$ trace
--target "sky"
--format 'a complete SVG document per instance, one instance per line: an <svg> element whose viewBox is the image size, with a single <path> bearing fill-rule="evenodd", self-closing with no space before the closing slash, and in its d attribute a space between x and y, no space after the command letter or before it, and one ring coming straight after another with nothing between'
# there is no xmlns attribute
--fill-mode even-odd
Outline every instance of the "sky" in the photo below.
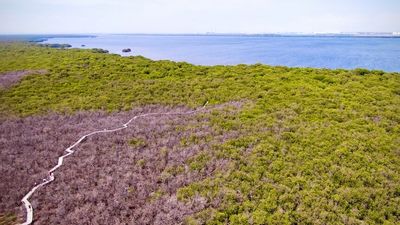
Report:
<svg viewBox="0 0 400 225"><path fill-rule="evenodd" d="M400 32L400 0L199 0L195 1L191 0L0 0L0 34L73 34L126 33L241 33L318 32Z"/></svg>

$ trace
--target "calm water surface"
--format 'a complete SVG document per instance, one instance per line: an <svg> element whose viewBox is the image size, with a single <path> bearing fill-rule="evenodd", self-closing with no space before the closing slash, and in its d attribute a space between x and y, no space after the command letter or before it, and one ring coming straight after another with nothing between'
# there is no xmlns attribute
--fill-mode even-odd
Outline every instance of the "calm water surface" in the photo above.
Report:
<svg viewBox="0 0 400 225"><path fill-rule="evenodd" d="M208 36L184 35L180 36L172 35L101 35L96 37L76 38L52 38L44 43L67 43L78 48L102 48L121 55L141 55L155 60L166 59L177 61L183 61L203 65L213 65L222 64L226 65L262 63L272 65L281 65L293 67L343 68L351 69L360 68L375 69L400 72L400 38L345 37L329 37L275 36ZM123 48L132 48L132 53L121 53Z"/></svg>

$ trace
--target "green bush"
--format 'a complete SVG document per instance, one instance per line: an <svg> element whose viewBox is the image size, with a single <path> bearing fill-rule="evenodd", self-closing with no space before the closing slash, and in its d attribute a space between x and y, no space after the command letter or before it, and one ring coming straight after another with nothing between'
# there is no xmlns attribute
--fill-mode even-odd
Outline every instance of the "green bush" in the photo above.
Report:
<svg viewBox="0 0 400 225"><path fill-rule="evenodd" d="M141 148L147 146L147 144L145 140L141 138L134 138L130 140L129 141L129 145L134 148Z"/></svg>

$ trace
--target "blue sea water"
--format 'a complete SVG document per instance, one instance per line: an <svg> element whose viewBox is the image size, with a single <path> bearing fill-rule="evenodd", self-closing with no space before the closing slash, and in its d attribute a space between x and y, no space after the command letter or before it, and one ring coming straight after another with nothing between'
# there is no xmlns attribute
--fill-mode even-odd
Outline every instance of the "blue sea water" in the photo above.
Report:
<svg viewBox="0 0 400 225"><path fill-rule="evenodd" d="M280 65L294 67L340 68L351 69L358 68L375 69L393 72L400 72L400 38L388 37L365 37L343 36L287 36L233 35L99 35L95 37L68 38L51 38L43 43L67 43L77 48L102 48L121 55L139 55L156 60L164 59L187 62L202 65L225 65L261 63L271 65ZM132 48L132 53L122 53L123 48Z"/></svg>

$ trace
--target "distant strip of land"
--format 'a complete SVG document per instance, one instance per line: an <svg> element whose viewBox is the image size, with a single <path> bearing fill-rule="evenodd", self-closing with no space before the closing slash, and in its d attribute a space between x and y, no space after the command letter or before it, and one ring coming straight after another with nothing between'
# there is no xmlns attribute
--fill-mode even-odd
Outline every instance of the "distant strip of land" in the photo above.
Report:
<svg viewBox="0 0 400 225"><path fill-rule="evenodd" d="M369 38L367 37L376 38L400 38L400 32L382 32L378 33L370 32L346 33L289 33L253 33L211 33L181 33L177 34L171 33L125 33L127 34L119 33L114 35L133 35L144 36L148 35L157 36L239 36L272 37L356 37ZM4 34L0 36L0 41L10 41L33 42L42 42L52 38L79 38L96 37L96 35L90 34L87 35L83 34L16 34L10 35Z"/></svg>
<svg viewBox="0 0 400 225"><path fill-rule="evenodd" d="M76 38L93 37L97 37L94 35L86 35L66 34L62 34L64 35L58 34L24 34L22 35L17 34L13 35L0 35L0 41L7 42L13 41L24 42L42 42L47 40L51 38Z"/></svg>

